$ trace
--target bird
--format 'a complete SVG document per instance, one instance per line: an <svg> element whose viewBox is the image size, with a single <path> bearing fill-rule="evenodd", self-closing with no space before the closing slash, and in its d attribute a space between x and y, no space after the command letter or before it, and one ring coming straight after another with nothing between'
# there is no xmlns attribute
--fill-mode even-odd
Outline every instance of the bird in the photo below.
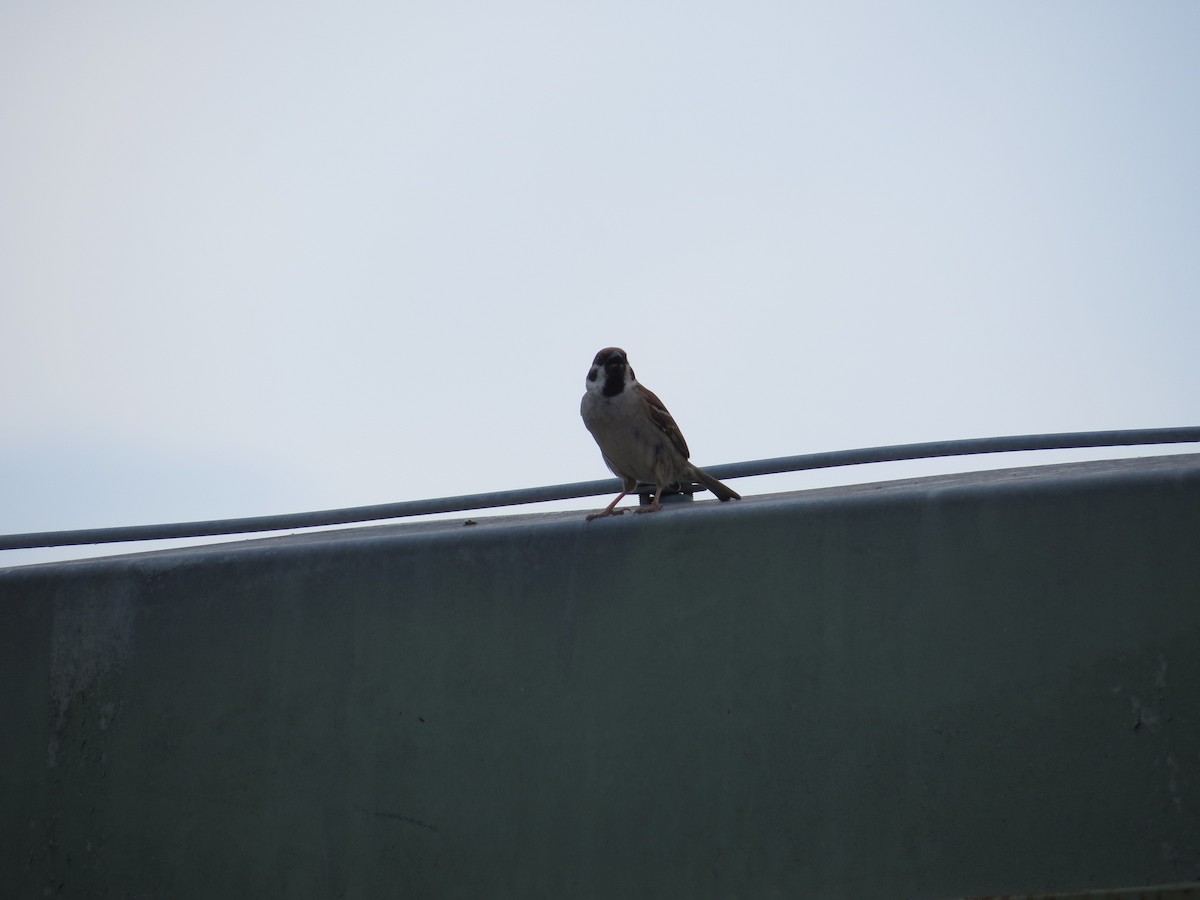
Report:
<svg viewBox="0 0 1200 900"><path fill-rule="evenodd" d="M597 443L606 466L622 480L622 491L604 511L587 515L587 521L624 513L614 507L641 482L656 485L653 505L639 508L638 512L660 511L663 492L668 485L699 482L720 500L741 499L740 495L689 461L690 453L680 429L660 399L637 380L624 350L610 346L597 352L586 378L580 412L586 427Z"/></svg>

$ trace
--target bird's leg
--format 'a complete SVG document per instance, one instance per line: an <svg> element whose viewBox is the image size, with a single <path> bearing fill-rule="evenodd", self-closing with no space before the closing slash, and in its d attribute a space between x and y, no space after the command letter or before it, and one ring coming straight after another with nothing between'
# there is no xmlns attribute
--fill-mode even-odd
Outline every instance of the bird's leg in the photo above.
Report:
<svg viewBox="0 0 1200 900"><path fill-rule="evenodd" d="M638 513L647 513L660 511L662 507L661 500L665 485L658 484L655 489L654 502L648 506L639 506L636 511Z"/></svg>
<svg viewBox="0 0 1200 900"><path fill-rule="evenodd" d="M624 510L614 510L616 504L627 495L627 491L623 490L609 505L606 509L601 512L590 514L586 516L586 521L591 521L595 519L611 516L624 514Z"/></svg>

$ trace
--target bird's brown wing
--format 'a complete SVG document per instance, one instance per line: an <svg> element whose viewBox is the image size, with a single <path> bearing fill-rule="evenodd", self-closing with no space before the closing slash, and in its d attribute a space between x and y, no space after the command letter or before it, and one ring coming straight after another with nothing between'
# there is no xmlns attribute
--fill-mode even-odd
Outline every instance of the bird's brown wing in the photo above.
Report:
<svg viewBox="0 0 1200 900"><path fill-rule="evenodd" d="M662 402L654 393L640 384L636 386L642 398L646 401L650 417L655 426L667 436L685 459L690 458L690 452L681 431L671 415Z"/></svg>

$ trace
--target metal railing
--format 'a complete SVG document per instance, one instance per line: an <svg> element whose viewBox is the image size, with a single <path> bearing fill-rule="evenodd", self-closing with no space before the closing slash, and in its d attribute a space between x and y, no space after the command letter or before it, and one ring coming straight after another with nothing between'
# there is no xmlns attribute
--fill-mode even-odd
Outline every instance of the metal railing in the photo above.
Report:
<svg viewBox="0 0 1200 900"><path fill-rule="evenodd" d="M615 478L592 481L440 498L289 514L168 524L128 526L4 535L0 536L0 550L9 550L201 537L293 530L455 512L460 512L611 494L620 490L621 483ZM1019 451L1153 445L1200 442L1200 427L1165 428L1014 436L908 444L808 454L704 467L716 478L727 479L874 463Z"/></svg>

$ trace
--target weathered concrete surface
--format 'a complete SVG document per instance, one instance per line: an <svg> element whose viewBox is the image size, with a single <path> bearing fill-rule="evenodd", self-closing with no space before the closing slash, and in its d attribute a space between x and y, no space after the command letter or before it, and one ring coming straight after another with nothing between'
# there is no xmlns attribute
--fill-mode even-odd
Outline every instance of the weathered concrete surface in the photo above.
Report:
<svg viewBox="0 0 1200 900"><path fill-rule="evenodd" d="M1200 877L1200 455L1004 471L748 499L586 523L578 513L401 525L0 571L0 868L10 897L373 897L386 896L927 898L1189 881Z"/></svg>

